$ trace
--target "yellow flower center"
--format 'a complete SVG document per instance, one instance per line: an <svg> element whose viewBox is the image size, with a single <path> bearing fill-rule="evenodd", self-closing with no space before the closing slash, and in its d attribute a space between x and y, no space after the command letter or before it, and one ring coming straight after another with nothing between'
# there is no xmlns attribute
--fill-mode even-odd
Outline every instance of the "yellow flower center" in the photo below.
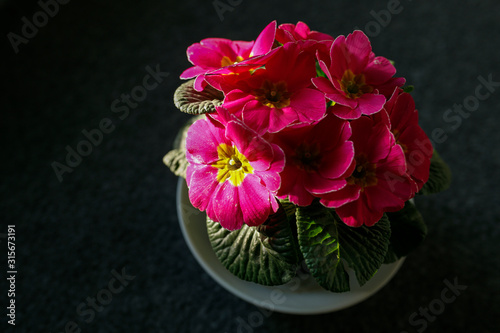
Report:
<svg viewBox="0 0 500 333"><path fill-rule="evenodd" d="M221 67L224 67L229 66L235 64L244 60L244 58L240 56L237 56L235 60L233 61L227 56L223 56L223 57L221 60Z"/></svg>
<svg viewBox="0 0 500 333"><path fill-rule="evenodd" d="M366 93L370 93L373 91L373 87L370 86L365 83L365 77L363 74L359 74L355 75L351 70L347 69L344 73L342 79L338 81L343 92L344 91L347 97L353 99L358 98L362 95Z"/></svg>
<svg viewBox="0 0 500 333"><path fill-rule="evenodd" d="M257 100L262 104L267 106L271 108L282 108L287 107L290 103L290 94L287 90L287 86L286 82L282 81L275 83L265 80L262 85L261 88L254 91L254 94Z"/></svg>
<svg viewBox="0 0 500 333"><path fill-rule="evenodd" d="M234 146L230 146L226 144L221 144L217 147L218 159L212 166L218 169L217 178L218 183L222 183L228 180L235 186L240 186L247 174L253 174L253 168L246 157L238 151L238 149Z"/></svg>
<svg viewBox="0 0 500 333"><path fill-rule="evenodd" d="M370 163L367 159L366 155L362 154L356 156L356 166L351 176L347 178L347 184L351 185L355 184L361 187L361 191L363 191L365 187L372 186L377 184L378 180L376 176L376 164Z"/></svg>

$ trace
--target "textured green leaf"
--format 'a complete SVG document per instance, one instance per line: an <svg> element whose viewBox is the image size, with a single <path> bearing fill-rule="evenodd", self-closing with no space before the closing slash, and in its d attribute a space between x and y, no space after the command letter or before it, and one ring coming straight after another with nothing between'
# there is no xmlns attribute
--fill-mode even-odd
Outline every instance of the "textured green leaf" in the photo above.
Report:
<svg viewBox="0 0 500 333"><path fill-rule="evenodd" d="M402 257L407 255L422 243L427 234L427 227L420 213L413 203L406 201L404 208L397 212L387 213L391 227L391 235L389 249L385 262L388 263L393 262Z"/></svg>
<svg viewBox="0 0 500 333"><path fill-rule="evenodd" d="M207 85L203 91L199 92L193 88L194 79L186 82L177 88L174 94L174 103L177 108L183 112L190 114L197 114L197 115L206 113L215 112L215 107L221 105L224 97L222 92L217 90L212 87Z"/></svg>
<svg viewBox="0 0 500 333"><path fill-rule="evenodd" d="M163 157L163 161L165 165L169 167L172 172L177 176L181 177L186 178L186 171L188 164L186 157L185 144L187 132L192 124L197 120L206 117L203 115L199 116L193 117L186 122L186 124L181 127L174 141L173 145L174 149L169 152Z"/></svg>
<svg viewBox="0 0 500 333"><path fill-rule="evenodd" d="M430 172L429 179L424 185L422 189L417 194L424 194L424 195L436 193L446 190L450 186L451 182L451 172L447 164L443 161L439 155L435 149L431 159Z"/></svg>
<svg viewBox="0 0 500 333"><path fill-rule="evenodd" d="M349 277L340 259L340 252L339 237L337 227L338 222L334 217L329 210L315 201L311 206L297 208L297 217L298 239L300 248L307 266L311 274L322 287L328 290L336 292L342 292L349 291Z"/></svg>
<svg viewBox="0 0 500 333"><path fill-rule="evenodd" d="M382 218L374 226L370 227L363 226L359 227L350 227L343 223L339 223L338 227L339 231L341 248L341 258L346 261L347 265L355 271L357 280L361 286L371 279L383 263L388 249L391 231L389 221L385 213Z"/></svg>
<svg viewBox="0 0 500 333"><path fill-rule="evenodd" d="M307 266L312 274L320 285L330 291L339 292L350 291L349 277L344 267L344 263L353 270L360 285L364 285L376 272L383 263L389 245L390 231L389 221L385 215L375 226L369 227L364 226L356 228L345 225L340 219L333 209L329 209L316 202L309 206L297 208L298 241Z"/></svg>
<svg viewBox="0 0 500 333"><path fill-rule="evenodd" d="M224 266L233 274L244 280L266 285L279 285L288 282L295 276L298 260L298 246L293 236L285 210L281 206L277 213L273 214L264 224L258 227L250 227L245 224L240 230L229 231L221 227L220 223L210 220L207 216L207 223L209 238L216 255Z"/></svg>
<svg viewBox="0 0 500 333"><path fill-rule="evenodd" d="M186 171L188 164L185 153L185 149L173 149L164 156L163 159L164 164L177 176L181 177L186 178Z"/></svg>

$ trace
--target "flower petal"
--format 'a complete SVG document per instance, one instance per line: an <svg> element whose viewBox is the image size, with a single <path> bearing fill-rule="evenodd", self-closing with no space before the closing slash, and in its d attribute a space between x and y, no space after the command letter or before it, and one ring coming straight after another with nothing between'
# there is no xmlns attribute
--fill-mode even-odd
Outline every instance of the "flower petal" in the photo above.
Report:
<svg viewBox="0 0 500 333"><path fill-rule="evenodd" d="M203 211L206 209L214 192L219 184L216 179L217 173L217 169L211 166L201 165L189 165L187 169L187 182L189 190L189 198L193 206Z"/></svg>
<svg viewBox="0 0 500 333"><path fill-rule="evenodd" d="M242 184L238 187L239 195L239 202L240 208L243 214L243 219L246 224L250 226L256 226L265 222L271 211L271 205L269 199L269 192L261 183L258 177L250 174L246 176Z"/></svg>

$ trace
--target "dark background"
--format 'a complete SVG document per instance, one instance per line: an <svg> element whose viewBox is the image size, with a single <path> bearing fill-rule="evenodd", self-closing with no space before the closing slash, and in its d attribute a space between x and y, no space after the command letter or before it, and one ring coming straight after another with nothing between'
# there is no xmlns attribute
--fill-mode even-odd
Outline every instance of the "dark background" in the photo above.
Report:
<svg viewBox="0 0 500 333"><path fill-rule="evenodd" d="M440 297L446 279L468 287L429 324L425 332L500 332L499 194L500 142L499 120L500 86L473 111L452 122L443 118L446 110L473 98L480 76L499 82L500 8L499 1L401 1L399 13L391 15L390 22L377 23L373 14L387 9L389 1L268 1L232 0L233 6L219 17L212 1L72 1L63 5L16 54L7 37L9 31L21 35L24 15L30 22L40 7L35 1L3 1L0 11L2 42L1 175L1 271L1 327L6 327L6 224L16 224L16 290L16 332L64 332L66 323L74 321L83 332L238 332L238 318L245 319L258 308L235 297L212 280L195 261L182 236L175 209L176 178L161 162L171 147L178 127L189 118L175 109L171 96L181 82L178 76L189 65L184 52L189 45L209 36L252 41L272 19L282 23L307 22L312 29L335 35L350 33L356 27L369 28L374 52L395 61L399 74L416 87L413 93L420 114L421 125L429 135L438 127L445 131L446 139L434 145L451 167L454 176L451 188L440 194L418 198L417 205L428 223L429 233L424 245L409 256L400 271L388 285L363 303L336 313L312 316L296 316L274 313L251 331L258 332L416 332L408 318ZM96 129L103 118L110 118L115 128L60 182L50 164L56 161L65 165L66 145L74 148L85 138L81 131ZM121 120L111 109L112 102L142 83L148 65L170 74ZM113 270L123 270L136 277L87 323L91 315L79 316L76 307L108 286Z"/></svg>

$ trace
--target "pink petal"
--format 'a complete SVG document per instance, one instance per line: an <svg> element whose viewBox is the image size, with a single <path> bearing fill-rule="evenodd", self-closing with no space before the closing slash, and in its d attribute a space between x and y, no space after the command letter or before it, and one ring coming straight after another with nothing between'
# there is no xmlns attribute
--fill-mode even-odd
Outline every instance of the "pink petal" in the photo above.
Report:
<svg viewBox="0 0 500 333"><path fill-rule="evenodd" d="M369 162L375 163L384 159L389 155L395 143L394 137L385 124L379 123L374 126L370 138L369 147L364 152L367 156Z"/></svg>
<svg viewBox="0 0 500 333"><path fill-rule="evenodd" d="M197 76L194 83L194 89L197 91L203 91L207 84L205 81L205 76L206 75L202 74L198 76Z"/></svg>
<svg viewBox="0 0 500 333"><path fill-rule="evenodd" d="M361 111L356 107L357 108L352 108L338 104L336 104L329 108L329 112L330 112L338 117L342 119L350 120L353 119L357 119L361 117Z"/></svg>
<svg viewBox="0 0 500 333"><path fill-rule="evenodd" d="M241 208L238 187L233 186L231 182L227 181L222 183L214 194L211 200L211 204L207 209L207 215L221 224L221 226L228 230L235 230L240 229L244 222L243 212Z"/></svg>
<svg viewBox="0 0 500 333"><path fill-rule="evenodd" d="M243 213L243 218L245 223L250 226L256 226L265 222L269 215L271 210L269 198L269 191L260 183L260 179L256 176L249 173L245 178L242 184L238 187L240 208Z"/></svg>
<svg viewBox="0 0 500 333"><path fill-rule="evenodd" d="M356 99L353 99L346 97L344 92L339 91L338 89L335 93L326 95L327 98L330 99L338 104L348 107L352 109L357 108L359 103L360 98ZM361 114L360 110L359 112L356 112Z"/></svg>
<svg viewBox="0 0 500 333"><path fill-rule="evenodd" d="M324 60L321 60L320 57L320 52L317 52L317 56L319 64L321 69L325 74L327 78L331 83L337 80L337 78L332 78L332 75ZM328 61L330 61L329 59Z"/></svg>
<svg viewBox="0 0 500 333"><path fill-rule="evenodd" d="M412 123L418 123L418 116L415 110L415 103L412 96L407 93L403 93L398 96L395 96L395 101L392 109L388 110L389 115L391 120L392 128L400 130L407 127ZM391 100L394 98L392 96Z"/></svg>
<svg viewBox="0 0 500 333"><path fill-rule="evenodd" d="M351 141L347 141L340 145L336 149L325 154L323 158L322 163L320 167L319 172L323 177L330 178L339 178L345 173L352 163L354 156L354 146Z"/></svg>
<svg viewBox="0 0 500 333"><path fill-rule="evenodd" d="M287 23L289 24L281 24L278 28L276 32L276 40L282 44L284 44L290 42L294 42L295 40L292 33L295 25Z"/></svg>
<svg viewBox="0 0 500 333"><path fill-rule="evenodd" d="M181 79L187 79L192 78L201 74L203 74L207 72L209 70L205 69L204 69L198 66L194 66L185 70L180 76Z"/></svg>
<svg viewBox="0 0 500 333"><path fill-rule="evenodd" d="M366 187L365 190L368 205L372 210L377 211L383 212L391 210L397 208L401 209L404 205L404 201L397 195L386 186L387 185L385 181L381 181L375 186Z"/></svg>
<svg viewBox="0 0 500 333"><path fill-rule="evenodd" d="M362 114L369 115L373 114L381 110L385 104L386 100L385 96L376 94L364 94L358 98L358 106Z"/></svg>
<svg viewBox="0 0 500 333"><path fill-rule="evenodd" d="M389 147L390 150L380 147L383 145L379 143L378 147L374 148L384 152L378 154L378 156L374 154L373 162L378 160L376 159L380 157L377 167L377 170L381 170L393 172L394 174L401 175L406 175L406 162L404 153L400 145L393 145ZM387 157L382 157L385 155ZM383 158L385 160L380 160ZM382 140L379 141L382 142Z"/></svg>
<svg viewBox="0 0 500 333"><path fill-rule="evenodd" d="M321 195L320 203L327 207L339 209L338 208L348 203L358 199L360 196L361 190L359 186L355 185L347 185L339 190Z"/></svg>
<svg viewBox="0 0 500 333"><path fill-rule="evenodd" d="M317 90L306 88L300 90L293 94L290 100L290 107L298 114L300 122L310 122L319 120L325 115L326 109L326 103L325 98L323 93Z"/></svg>
<svg viewBox="0 0 500 333"><path fill-rule="evenodd" d="M383 215L383 211L374 211L370 209L365 201L361 198L357 200L349 203L336 209L337 213L344 223L352 227L358 227L364 225L368 226L372 226L381 219Z"/></svg>
<svg viewBox="0 0 500 333"><path fill-rule="evenodd" d="M186 139L186 155L188 162L196 164L211 164L218 160L217 147L222 143L230 144L230 142L226 139L222 125L217 126L205 119L198 120L189 128Z"/></svg>
<svg viewBox="0 0 500 333"><path fill-rule="evenodd" d="M274 159L269 168L263 172L257 170L253 172L263 181L265 185L268 190L273 192L277 192L280 187L281 183L281 178L279 173L283 171L285 164L285 156L283 150L278 146L274 144L271 144L273 151Z"/></svg>
<svg viewBox="0 0 500 333"><path fill-rule="evenodd" d="M265 54L270 51L274 42L277 26L276 21L273 21L267 25L257 38L250 54L251 58L253 56L261 55Z"/></svg>
<svg viewBox="0 0 500 333"><path fill-rule="evenodd" d="M226 95L222 106L227 109L230 113L234 114L239 117L241 117L242 111L246 103L250 101L255 101L255 96L237 89L230 92Z"/></svg>
<svg viewBox="0 0 500 333"><path fill-rule="evenodd" d="M189 192L188 192L190 200L193 206L203 211L206 209L213 194L219 184L216 179L217 169L211 166L201 165L189 165L187 171L188 177L187 177Z"/></svg>
<svg viewBox="0 0 500 333"><path fill-rule="evenodd" d="M352 130L351 140L354 144L356 155L360 153L364 153L368 152L371 148L372 141L371 136L374 126L374 122L371 118L367 117L361 117L350 122Z"/></svg>
<svg viewBox="0 0 500 333"><path fill-rule="evenodd" d="M187 53L189 61L198 66L208 69L214 69L222 67L221 65L221 61L224 55L218 50L211 49L204 46L198 43L188 46Z"/></svg>
<svg viewBox="0 0 500 333"><path fill-rule="evenodd" d="M331 62L329 73L330 71L332 78L338 79L342 78L343 75L346 69L348 69L348 63L350 55L347 49L345 36L341 35L334 40L330 50Z"/></svg>
<svg viewBox="0 0 500 333"><path fill-rule="evenodd" d="M321 194L334 191L337 191L345 187L347 183L345 179L329 179L322 176L316 173L311 173L307 175L306 181L304 186L307 191L314 194Z"/></svg>
<svg viewBox="0 0 500 333"><path fill-rule="evenodd" d="M243 122L256 131L261 135L268 131L271 132L276 132L284 128L299 118L290 108L285 108L289 111L287 112L283 109L271 108L264 106L258 101L250 101L245 106L243 110Z"/></svg>
<svg viewBox="0 0 500 333"><path fill-rule="evenodd" d="M352 70L356 74L360 73L364 70L368 63L370 54L372 49L370 42L367 36L360 30L357 30L352 33L348 35L346 41L346 45L348 50L347 59L347 64L348 68Z"/></svg>
<svg viewBox="0 0 500 333"><path fill-rule="evenodd" d="M384 83L376 86L376 89L380 92L378 93L382 94L388 98L391 96L394 91L395 87L401 87L405 84L406 80L405 78L399 77L395 77L397 78L392 78Z"/></svg>
<svg viewBox="0 0 500 333"><path fill-rule="evenodd" d="M388 59L379 56L374 58L366 67L363 72L365 76L366 82L371 85L377 85L382 84L390 79L396 72L395 68Z"/></svg>
<svg viewBox="0 0 500 333"><path fill-rule="evenodd" d="M276 108L271 108L269 115L269 126L267 131L271 133L276 133L288 126L300 118L292 107L287 107L282 109Z"/></svg>
<svg viewBox="0 0 500 333"><path fill-rule="evenodd" d="M274 154L271 145L261 137L257 135L257 133L240 122L235 121L231 121L227 124L226 131L226 137L230 139L236 146L239 152L245 156L249 161L253 168L259 171L268 170L274 158Z"/></svg>
<svg viewBox="0 0 500 333"><path fill-rule="evenodd" d="M293 166L285 166L285 168L281 175L282 179L282 184L278 192L279 198L284 198L288 197L289 201L293 203L300 206L306 206L311 204L314 198L314 196L305 189L304 184L306 180L303 173Z"/></svg>
<svg viewBox="0 0 500 333"><path fill-rule="evenodd" d="M327 78L321 77L316 77L311 80L315 87L319 90L326 94L337 94L338 92L336 88L333 85Z"/></svg>

